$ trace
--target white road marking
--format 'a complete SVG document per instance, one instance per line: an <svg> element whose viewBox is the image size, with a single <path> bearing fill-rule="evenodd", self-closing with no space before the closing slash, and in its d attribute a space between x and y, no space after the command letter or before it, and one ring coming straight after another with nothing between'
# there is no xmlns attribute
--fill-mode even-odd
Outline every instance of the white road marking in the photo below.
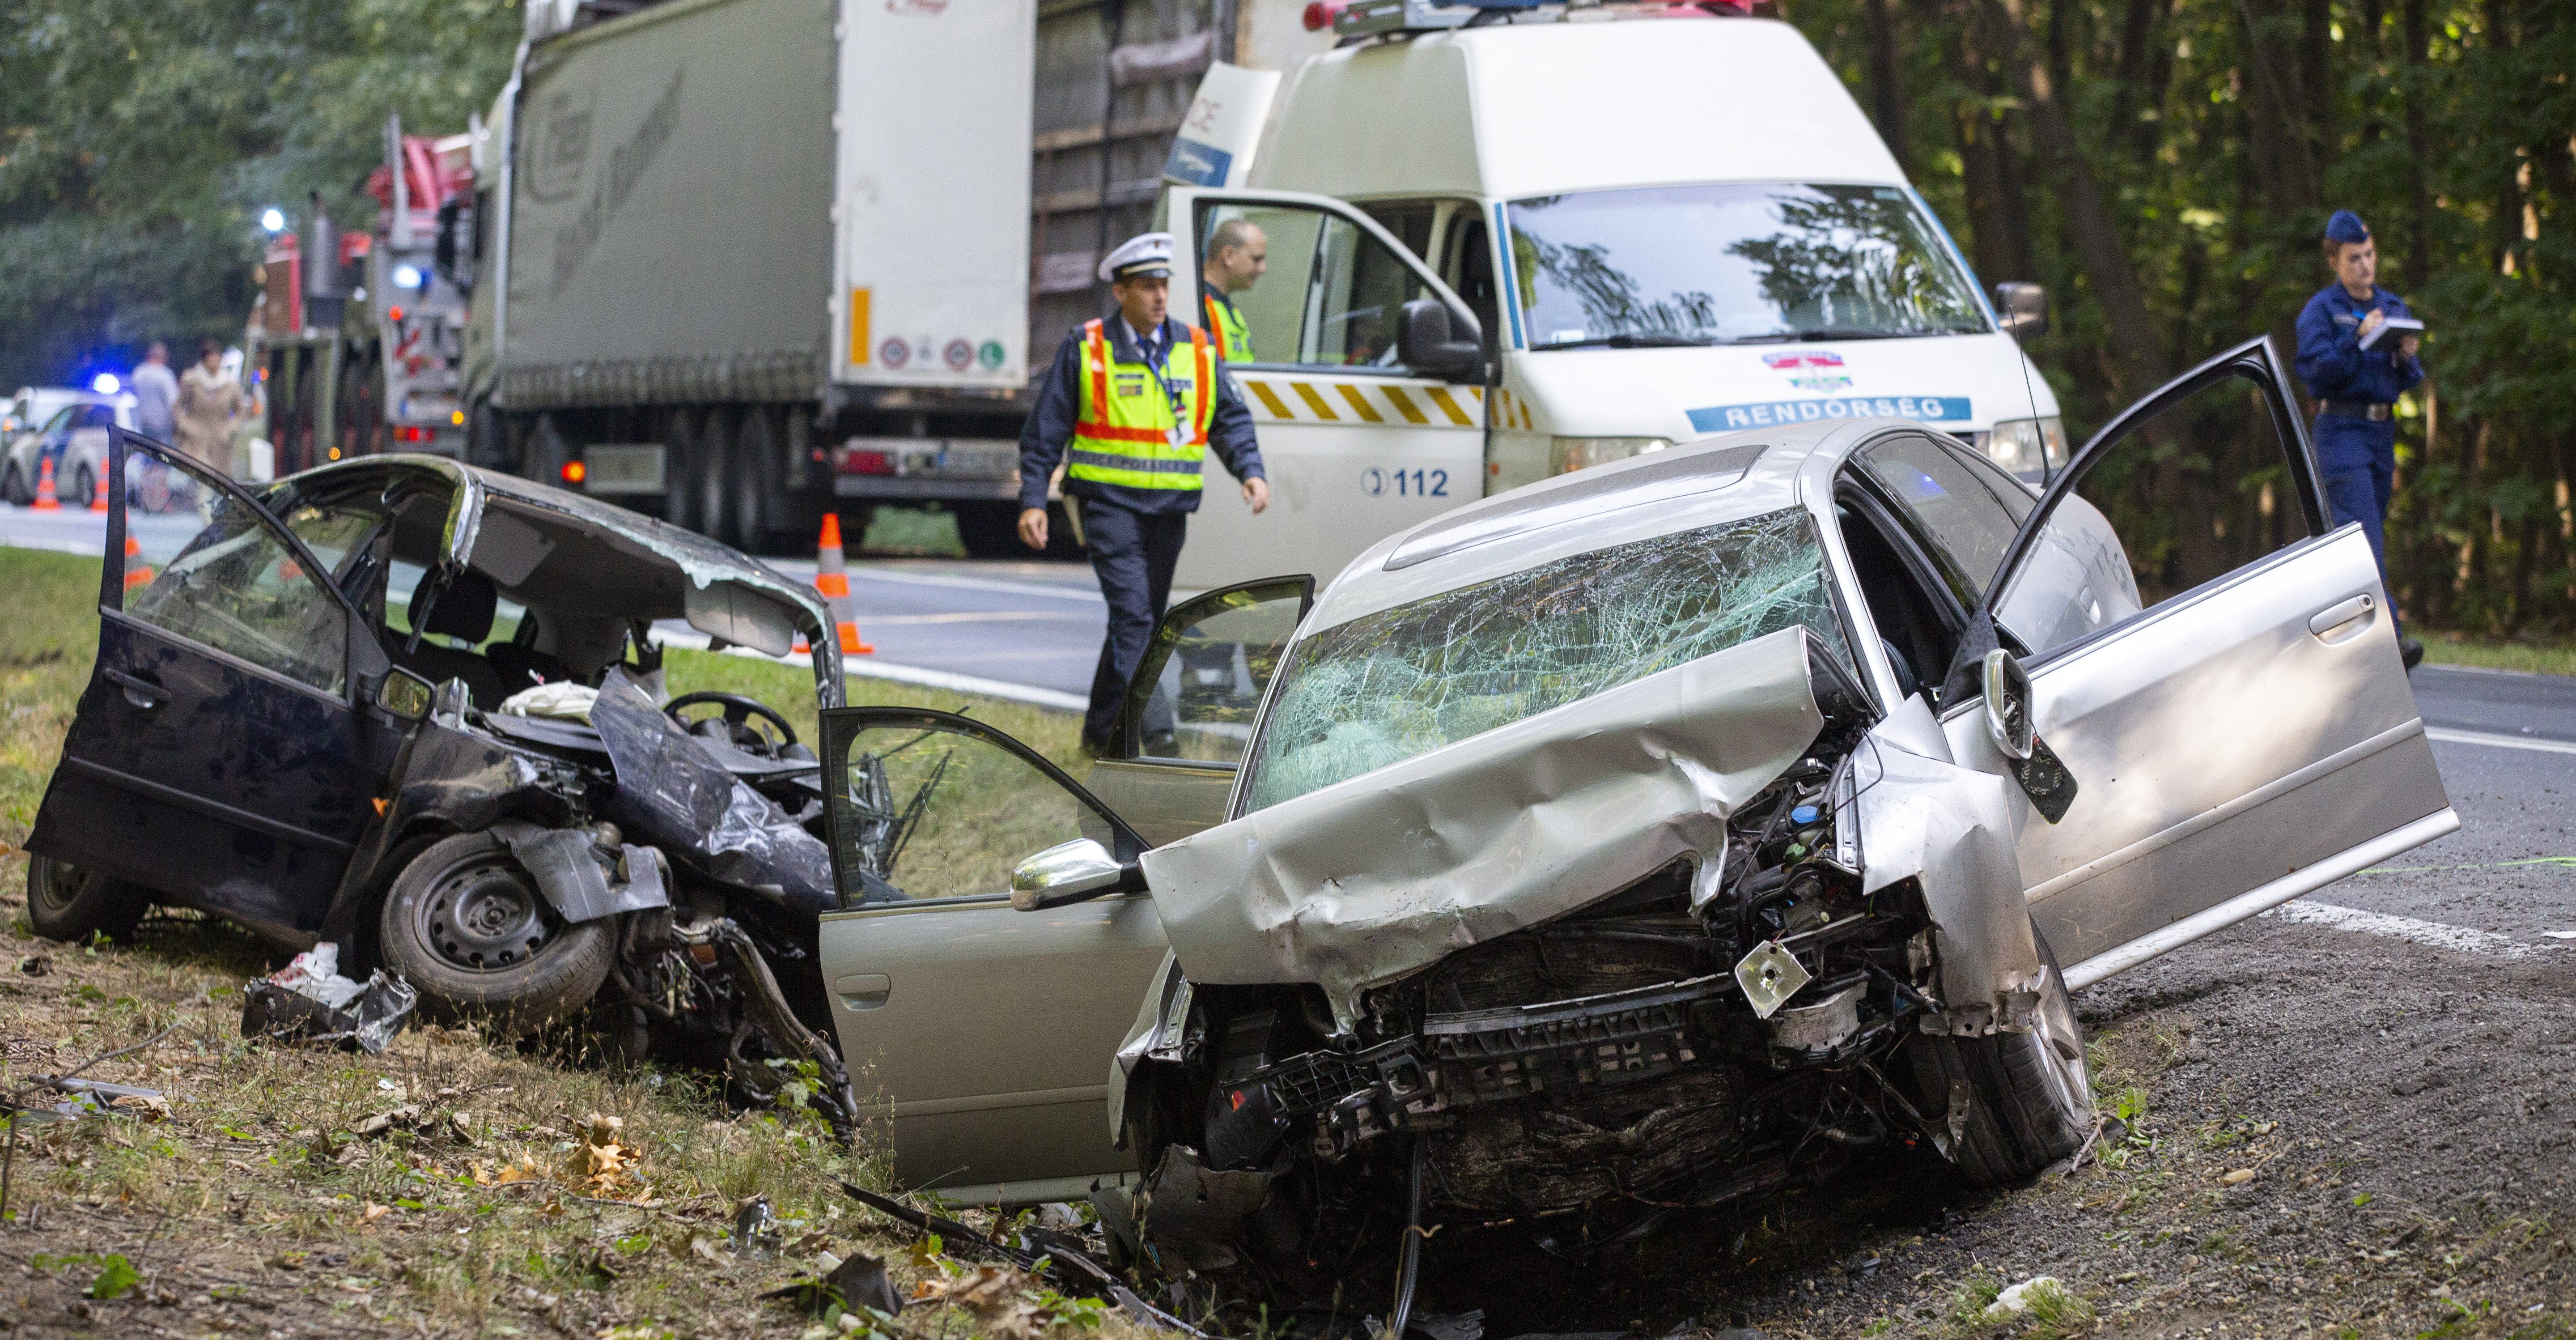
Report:
<svg viewBox="0 0 2576 1340"><path fill-rule="evenodd" d="M1074 587L939 574L900 572L882 568L853 566L849 572L854 580L891 582L996 592L1082 602L1097 605L1106 603L1096 589L1086 590Z"/></svg>
<svg viewBox="0 0 2576 1340"><path fill-rule="evenodd" d="M2424 733L2430 739L2438 742L2576 755L2576 743L2529 737L2428 726Z"/></svg>
<svg viewBox="0 0 2576 1340"><path fill-rule="evenodd" d="M965 623L1042 620L1054 621L1065 620L1093 622L1097 617L1087 613L1044 611L983 611L909 615L860 615L857 621L865 628L893 625L957 624Z"/></svg>
<svg viewBox="0 0 2576 1340"><path fill-rule="evenodd" d="M2499 933L2297 899L2260 915L2285 921L2384 936L2463 953L2519 958L2559 948L2555 945L2526 943Z"/></svg>
<svg viewBox="0 0 2576 1340"><path fill-rule="evenodd" d="M882 661L872 655L845 655L842 659L845 674L884 679L979 694L1069 711L1087 711L1089 703L1083 696L1027 685ZM656 640L661 646L706 650L712 640L705 634L682 627L675 630L660 622L655 625ZM805 655L770 656L750 648L733 647L720 654L770 661L798 668L811 666Z"/></svg>

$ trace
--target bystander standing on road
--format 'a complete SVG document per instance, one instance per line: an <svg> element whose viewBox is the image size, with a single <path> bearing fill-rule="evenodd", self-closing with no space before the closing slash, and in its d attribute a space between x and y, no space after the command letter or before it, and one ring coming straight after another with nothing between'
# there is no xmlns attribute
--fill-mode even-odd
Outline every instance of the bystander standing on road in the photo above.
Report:
<svg viewBox="0 0 2576 1340"><path fill-rule="evenodd" d="M1108 730L1167 601L1189 514L1199 506L1205 455L1211 446L1238 481L1252 512L1265 511L1269 495L1251 418L1205 330L1167 317L1169 278L1175 242L1169 233L1147 233L1120 246L1101 262L1100 277L1111 282L1120 313L1069 332L1058 352L1021 438L1021 539L1038 550L1048 543L1047 491L1059 459L1067 463L1063 491L1079 504L1082 532L1108 608L1108 625L1083 727L1083 743L1097 755L1109 752Z"/></svg>
<svg viewBox="0 0 2576 1340"><path fill-rule="evenodd" d="M168 365L168 350L164 343L155 340L148 348L144 360L133 369L129 379L130 390L136 398L135 429L144 436L165 444L172 440L174 429L174 408L179 392L178 380Z"/></svg>
<svg viewBox="0 0 2576 1340"><path fill-rule="evenodd" d="M2379 563L2384 588L2389 586L2384 528L2394 486L2395 401L2424 377L2417 355L2421 327L2402 298L2376 286L2376 248L2363 221L2351 211L2336 211L2327 224L2323 249L2337 279L2308 301L2297 321L2297 369L2319 407L2314 440L2334 523L2360 522ZM2400 647L2410 671L2422 658L2423 645L2400 632Z"/></svg>
<svg viewBox="0 0 2576 1340"><path fill-rule="evenodd" d="M242 408L241 384L221 370L221 347L211 339L201 342L201 358L180 377L176 408L177 448L189 457L228 477L232 475L231 447L233 422Z"/></svg>

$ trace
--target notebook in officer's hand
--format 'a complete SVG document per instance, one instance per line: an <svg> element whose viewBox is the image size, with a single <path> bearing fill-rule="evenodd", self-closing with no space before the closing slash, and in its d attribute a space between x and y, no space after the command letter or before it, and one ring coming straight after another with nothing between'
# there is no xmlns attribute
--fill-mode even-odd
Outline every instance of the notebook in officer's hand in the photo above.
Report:
<svg viewBox="0 0 2576 1340"><path fill-rule="evenodd" d="M2389 316L2367 334L2361 337L2358 347L2367 350L2392 330L2420 334L2426 327L2421 319L2408 316Z"/></svg>

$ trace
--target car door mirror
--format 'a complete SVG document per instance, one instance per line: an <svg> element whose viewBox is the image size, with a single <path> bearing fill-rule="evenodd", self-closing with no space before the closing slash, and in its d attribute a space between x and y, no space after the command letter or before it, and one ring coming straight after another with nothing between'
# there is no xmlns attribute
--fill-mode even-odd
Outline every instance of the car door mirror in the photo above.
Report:
<svg viewBox="0 0 2576 1340"><path fill-rule="evenodd" d="M1036 911L1071 904L1114 893L1138 891L1145 886L1139 863L1119 861L1096 839L1079 838L1053 846L1025 858L1012 871L1009 900L1016 911Z"/></svg>
<svg viewBox="0 0 2576 1340"><path fill-rule="evenodd" d="M428 680L403 668L392 667L378 688L376 696L377 707L403 721L418 721L429 715L437 690Z"/></svg>
<svg viewBox="0 0 2576 1340"><path fill-rule="evenodd" d="M2009 651L1999 648L1987 651L1982 664L1983 711L1989 736L2001 754L2017 762L2030 760L2035 736L2031 715L2031 682L2026 671Z"/></svg>
<svg viewBox="0 0 2576 1340"><path fill-rule="evenodd" d="M2046 293L2043 286L2029 282L2005 281L1994 286L1995 305L2001 329L2018 340L2034 338L2046 333L2048 326Z"/></svg>
<svg viewBox="0 0 2576 1340"><path fill-rule="evenodd" d="M1398 361L1410 372L1452 379L1472 375L1481 361L1481 347L1473 341L1453 340L1451 313L1445 304L1435 299L1418 299L1402 304L1398 336Z"/></svg>

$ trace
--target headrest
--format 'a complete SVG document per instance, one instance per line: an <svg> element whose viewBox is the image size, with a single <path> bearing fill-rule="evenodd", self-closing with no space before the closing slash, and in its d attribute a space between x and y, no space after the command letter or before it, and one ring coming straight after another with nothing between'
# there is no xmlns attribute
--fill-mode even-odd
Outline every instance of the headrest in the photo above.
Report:
<svg viewBox="0 0 2576 1340"><path fill-rule="evenodd" d="M437 598L420 630L424 633L455 637L478 646L490 636L497 605L497 589L490 578L470 568L458 573Z"/></svg>

